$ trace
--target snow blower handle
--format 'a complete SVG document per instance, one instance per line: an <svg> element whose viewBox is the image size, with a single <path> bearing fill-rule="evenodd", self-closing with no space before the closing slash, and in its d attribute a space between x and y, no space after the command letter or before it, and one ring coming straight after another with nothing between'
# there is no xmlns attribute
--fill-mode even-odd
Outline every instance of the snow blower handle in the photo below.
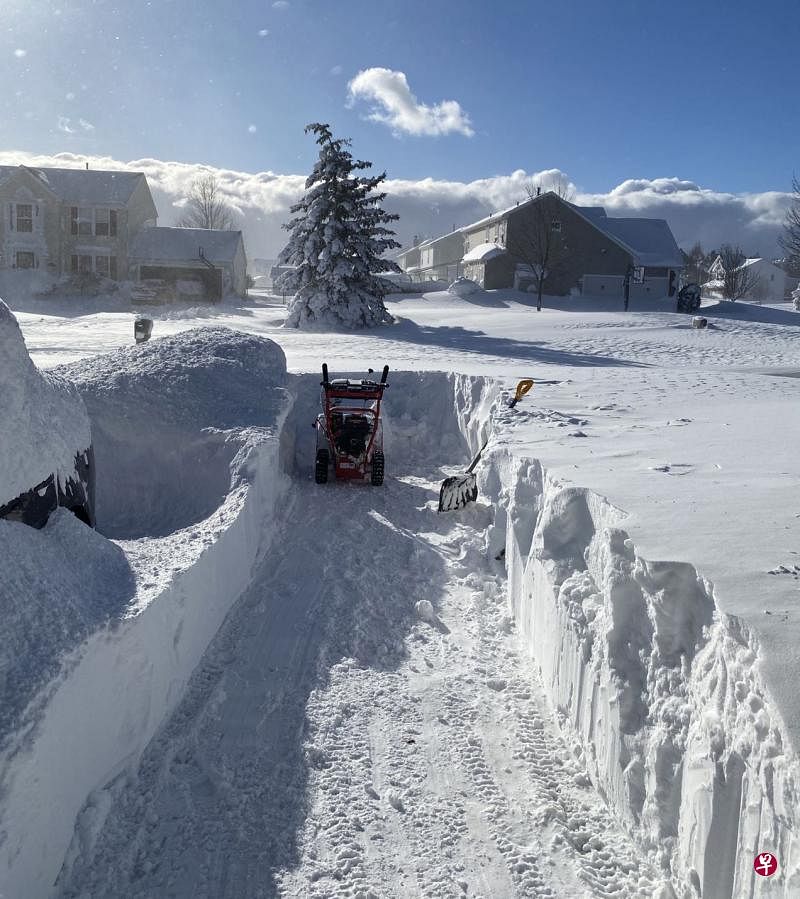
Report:
<svg viewBox="0 0 800 899"><path fill-rule="evenodd" d="M534 386L534 381L531 379L523 379L518 383L515 394L509 403L509 408L513 408Z"/></svg>
<svg viewBox="0 0 800 899"><path fill-rule="evenodd" d="M385 385L387 380L389 369L388 363L383 368L381 379L380 383Z"/></svg>
<svg viewBox="0 0 800 899"><path fill-rule="evenodd" d="M322 363L322 373L323 381L320 383L324 386L327 386L329 384L329 380L327 363Z"/></svg>

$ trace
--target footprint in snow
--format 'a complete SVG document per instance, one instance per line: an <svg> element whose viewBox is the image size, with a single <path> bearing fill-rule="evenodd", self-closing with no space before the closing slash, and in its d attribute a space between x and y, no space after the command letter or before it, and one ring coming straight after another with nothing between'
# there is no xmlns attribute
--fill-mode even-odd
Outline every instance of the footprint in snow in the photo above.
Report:
<svg viewBox="0 0 800 899"><path fill-rule="evenodd" d="M650 470L662 472L675 476L680 476L689 474L693 471L694 467L692 464L686 463L670 463L660 466L653 466Z"/></svg>

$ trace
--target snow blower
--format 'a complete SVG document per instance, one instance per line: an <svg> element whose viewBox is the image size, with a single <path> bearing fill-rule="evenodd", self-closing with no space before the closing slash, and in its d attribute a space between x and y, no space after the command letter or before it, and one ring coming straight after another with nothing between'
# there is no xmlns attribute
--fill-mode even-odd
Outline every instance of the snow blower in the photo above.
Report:
<svg viewBox="0 0 800 899"><path fill-rule="evenodd" d="M450 476L443 481L440 490L438 512L456 511L477 499L478 492L476 475L473 473L491 437L487 437L477 454L463 475ZM534 385L534 380L525 378L518 383L514 396L509 403L509 408L513 408L523 396L527 394Z"/></svg>
<svg viewBox="0 0 800 899"><path fill-rule="evenodd" d="M384 477L384 460L382 426L380 420L380 408L390 366L385 365L379 382L372 380L329 379L327 363L322 364L322 411L314 423L316 439L315 480L318 484L326 483L332 468L335 479L347 480L369 480L372 485L382 485Z"/></svg>

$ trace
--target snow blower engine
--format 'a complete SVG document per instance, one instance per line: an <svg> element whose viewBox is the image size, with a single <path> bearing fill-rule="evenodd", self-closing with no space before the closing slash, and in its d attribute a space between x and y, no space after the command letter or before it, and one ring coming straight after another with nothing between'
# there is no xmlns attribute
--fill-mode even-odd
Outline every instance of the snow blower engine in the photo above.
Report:
<svg viewBox="0 0 800 899"><path fill-rule="evenodd" d="M372 380L329 379L327 364L322 363L322 411L315 420L316 438L315 480L317 484L327 483L332 465L335 478L345 480L370 480L372 485L382 485L384 477L384 461L382 427L380 420L380 408L390 366L385 365L379 382Z"/></svg>

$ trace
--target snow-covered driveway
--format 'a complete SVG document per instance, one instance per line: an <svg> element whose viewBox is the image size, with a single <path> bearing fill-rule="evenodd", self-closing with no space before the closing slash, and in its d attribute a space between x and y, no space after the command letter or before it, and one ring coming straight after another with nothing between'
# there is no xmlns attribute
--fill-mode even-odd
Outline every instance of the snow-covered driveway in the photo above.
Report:
<svg viewBox="0 0 800 899"><path fill-rule="evenodd" d="M137 773L117 788L116 802L94 848L81 853L64 879L61 895L72 897L196 897L206 899L279 896L313 897L651 896L656 879L590 788L584 769L557 732L551 711L521 654L508 613L501 566L486 557L483 534L492 516L477 506L461 519L435 515L436 484L416 471L391 478L385 490L299 484L279 526L281 542L259 561L252 584L227 619L190 682L186 697L147 751Z"/></svg>

